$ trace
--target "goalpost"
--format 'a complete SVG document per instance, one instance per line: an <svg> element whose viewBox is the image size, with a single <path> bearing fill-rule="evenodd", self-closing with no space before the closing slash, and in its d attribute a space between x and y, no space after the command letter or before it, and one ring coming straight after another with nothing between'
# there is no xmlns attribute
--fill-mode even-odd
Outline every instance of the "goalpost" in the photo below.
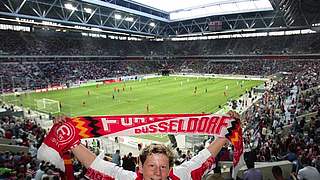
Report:
<svg viewBox="0 0 320 180"><path fill-rule="evenodd" d="M60 112L60 102L55 100L43 98L44 99L39 99L35 100L36 102L36 109L43 112L48 113L55 114Z"/></svg>

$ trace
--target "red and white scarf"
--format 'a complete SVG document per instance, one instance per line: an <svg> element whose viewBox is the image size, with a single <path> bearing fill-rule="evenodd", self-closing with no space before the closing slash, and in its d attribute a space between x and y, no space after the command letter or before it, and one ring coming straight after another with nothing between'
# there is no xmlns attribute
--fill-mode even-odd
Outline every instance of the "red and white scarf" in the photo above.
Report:
<svg viewBox="0 0 320 180"><path fill-rule="evenodd" d="M91 116L75 117L70 119L74 125L76 129L71 128L70 131L76 131L70 133L72 137L77 132L81 138L89 138L105 136L130 136L148 134L184 134L188 135L192 134L205 135L213 135L217 137L226 137L231 142L234 147L233 168L233 172L232 176L235 178L238 170L243 163L243 145L242 130L240 124L240 120L227 116L223 116L211 114L158 114L154 115L129 115L107 116Z"/></svg>

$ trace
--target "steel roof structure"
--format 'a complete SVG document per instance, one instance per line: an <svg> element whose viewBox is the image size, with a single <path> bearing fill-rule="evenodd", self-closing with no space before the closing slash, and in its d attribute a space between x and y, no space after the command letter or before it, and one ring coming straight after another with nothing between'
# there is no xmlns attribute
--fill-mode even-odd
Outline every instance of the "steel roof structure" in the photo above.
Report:
<svg viewBox="0 0 320 180"><path fill-rule="evenodd" d="M174 20L170 20L170 13L156 8L129 0L82 0L78 1L72 0L0 0L0 22L7 22L23 24L53 26L65 28L101 31L126 35L140 35L154 37L173 37L186 36L194 34L217 33L235 33L241 31L274 31L288 29L300 29L311 28L313 24L320 23L320 2L316 0L270 0L273 10L261 10L246 12L235 12L228 14L223 13L190 19ZM212 22L215 27L210 29ZM249 0L252 1L260 1L258 0Z"/></svg>

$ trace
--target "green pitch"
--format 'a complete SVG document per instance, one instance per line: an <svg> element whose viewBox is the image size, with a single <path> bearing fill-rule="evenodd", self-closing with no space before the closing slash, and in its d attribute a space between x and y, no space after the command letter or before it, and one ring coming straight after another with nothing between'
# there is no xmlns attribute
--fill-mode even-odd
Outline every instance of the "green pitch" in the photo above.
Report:
<svg viewBox="0 0 320 180"><path fill-rule="evenodd" d="M6 96L4 101L18 103L36 110L36 105L35 100L45 98L55 100L61 102L61 113L71 116L90 115L106 115L129 114L147 114L170 113L211 113L219 110L219 105L224 106L229 99L236 99L247 90L263 83L263 81L247 80L232 80L222 79L200 78L172 77L163 77L159 78L155 78L139 81L130 81L104 85L76 88L40 93L33 93L22 95L18 97L14 96ZM227 96L223 95L226 90Z"/></svg>

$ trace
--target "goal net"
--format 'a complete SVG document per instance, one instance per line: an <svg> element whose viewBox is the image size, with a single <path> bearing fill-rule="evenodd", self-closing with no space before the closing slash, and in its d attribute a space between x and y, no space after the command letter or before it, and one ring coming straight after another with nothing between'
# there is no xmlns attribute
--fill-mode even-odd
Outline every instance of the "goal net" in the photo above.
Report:
<svg viewBox="0 0 320 180"><path fill-rule="evenodd" d="M59 101L54 100L50 99L42 98L44 99L40 99L36 100L36 106L37 110L44 112L53 114L61 112L60 111L60 105Z"/></svg>

